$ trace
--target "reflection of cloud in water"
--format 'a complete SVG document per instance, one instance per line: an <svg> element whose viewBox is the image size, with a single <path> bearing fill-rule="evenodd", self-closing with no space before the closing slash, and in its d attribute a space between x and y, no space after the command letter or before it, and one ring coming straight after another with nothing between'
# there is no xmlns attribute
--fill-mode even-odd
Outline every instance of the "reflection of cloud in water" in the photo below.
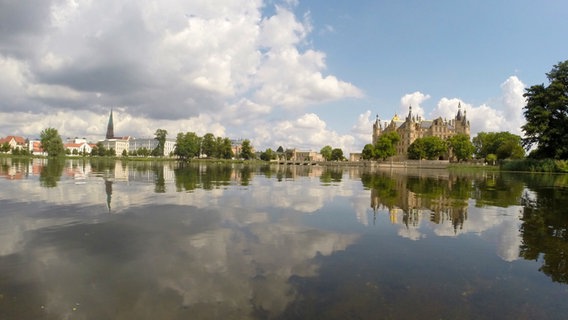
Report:
<svg viewBox="0 0 568 320"><path fill-rule="evenodd" d="M191 206L163 205L154 206L147 205L126 210L120 215L106 215L105 220L62 223L61 212L51 213L49 218L28 229L23 244L8 251L29 262L11 279L16 283L27 278L35 287L36 297L29 302L44 306L50 315L60 318L71 316L79 318L83 315L102 318L150 317L154 315L158 318L188 316L201 319L229 318L238 319L245 318L259 310L271 315L279 314L295 296L289 278L294 275L303 276L315 275L319 267L316 257L344 249L356 240L356 236L312 229L295 224L291 218L273 224L265 212L257 211L248 212L241 208L198 208ZM36 220L34 216L22 216L10 226L17 227ZM73 207L79 216L86 207ZM6 217L2 216L0 220L4 224Z"/></svg>

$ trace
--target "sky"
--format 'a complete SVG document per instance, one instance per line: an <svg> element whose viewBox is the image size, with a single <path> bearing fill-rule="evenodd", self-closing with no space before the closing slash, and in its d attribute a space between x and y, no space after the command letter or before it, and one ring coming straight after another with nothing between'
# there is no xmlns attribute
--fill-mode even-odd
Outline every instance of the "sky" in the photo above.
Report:
<svg viewBox="0 0 568 320"><path fill-rule="evenodd" d="M344 153L359 152L371 139L372 124L378 116L384 122L396 115L406 115L410 105L414 113L427 119L455 117L459 103L469 119L473 136L482 131L506 131L522 135L524 90L533 85L547 83L546 73L557 63L568 59L568 43L566 39L568 2L559 0L432 1L246 0L0 0L0 137L16 134L33 140L48 126L57 129L64 139L78 137L96 141L104 139L109 114L112 109L115 135L143 138L154 137L155 129L165 129L173 140L179 132L212 133L216 136L250 140L257 151L280 146L318 152L325 145L343 149Z"/></svg>

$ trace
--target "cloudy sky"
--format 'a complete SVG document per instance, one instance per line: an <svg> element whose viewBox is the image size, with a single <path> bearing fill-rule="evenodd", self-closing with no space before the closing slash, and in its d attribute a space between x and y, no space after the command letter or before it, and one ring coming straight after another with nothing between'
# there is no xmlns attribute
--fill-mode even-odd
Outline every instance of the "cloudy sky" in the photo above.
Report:
<svg viewBox="0 0 568 320"><path fill-rule="evenodd" d="M409 105L425 118L454 117L459 101L471 120L472 132L507 130L521 135L524 87L547 82L546 75L553 65L568 58L568 44L566 40L568 3L564 1L438 1L434 2L361 0L355 3L346 1L258 0L41 0L0 0L0 136L15 134L34 139L44 128L54 127L65 137L85 137L94 141L104 138L109 112L114 109L115 134L150 138L158 128L166 129L172 139L180 132L212 133L218 136L250 139L257 150L282 147L318 151L325 145L342 148L347 153L360 151L371 139L371 124L377 114L386 121L396 113L406 115Z"/></svg>

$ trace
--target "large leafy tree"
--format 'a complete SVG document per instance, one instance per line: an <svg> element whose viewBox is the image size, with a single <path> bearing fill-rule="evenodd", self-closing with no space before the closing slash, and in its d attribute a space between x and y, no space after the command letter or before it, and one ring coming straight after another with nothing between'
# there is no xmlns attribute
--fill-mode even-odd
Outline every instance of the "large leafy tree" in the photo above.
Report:
<svg viewBox="0 0 568 320"><path fill-rule="evenodd" d="M369 160L374 159L375 155L374 156L375 150L375 149L373 145L371 144L366 144L363 149L362 152L362 158L365 160Z"/></svg>
<svg viewBox="0 0 568 320"><path fill-rule="evenodd" d="M53 157L65 155L65 149L61 138L56 128L45 128L40 134L40 138L42 149L47 152L48 156Z"/></svg>
<svg viewBox="0 0 568 320"><path fill-rule="evenodd" d="M168 133L167 130L163 129L157 129L155 133L155 138L158 142L158 143L157 147L153 150L153 154L157 156L163 156L164 154L164 150L166 138Z"/></svg>
<svg viewBox="0 0 568 320"><path fill-rule="evenodd" d="M408 158L411 159L416 160L425 159L426 157L426 153L425 149L424 140L419 138L414 141L409 147L407 151Z"/></svg>
<svg viewBox="0 0 568 320"><path fill-rule="evenodd" d="M246 160L253 159L254 157L253 150L250 141L247 139L246 139L242 142L241 149L241 155L240 153L241 158L245 159Z"/></svg>
<svg viewBox="0 0 568 320"><path fill-rule="evenodd" d="M183 133L179 132L176 138L176 146L174 150L174 154L184 160L193 158L199 156L200 150L201 138L199 137L193 132Z"/></svg>
<svg viewBox="0 0 568 320"><path fill-rule="evenodd" d="M322 156L326 161L330 161L332 156L332 152L333 148L331 146L327 145L320 150L320 153Z"/></svg>
<svg viewBox="0 0 568 320"><path fill-rule="evenodd" d="M547 75L549 82L548 87L543 84L532 86L526 90L524 96L527 102L523 112L527 123L521 127L525 136L522 144L528 149L535 146L537 147L530 155L539 158L568 159L568 60L556 64Z"/></svg>
<svg viewBox="0 0 568 320"><path fill-rule="evenodd" d="M468 135L462 134L457 134L447 139L450 148L453 154L459 162L465 160L470 159L476 149L470 140Z"/></svg>
<svg viewBox="0 0 568 320"><path fill-rule="evenodd" d="M210 158L215 158L217 157L216 146L216 140L215 136L211 133L208 133L203 136L202 141L202 148L201 152L206 155Z"/></svg>
<svg viewBox="0 0 568 320"><path fill-rule="evenodd" d="M400 137L398 133L394 132L383 133L378 139L374 146L375 152L375 158L385 160L389 157L396 155L396 144L400 141Z"/></svg>
<svg viewBox="0 0 568 320"><path fill-rule="evenodd" d="M409 159L424 159L435 160L437 159L448 151L448 147L445 141L438 137L434 136L429 136L427 137L419 138L414 141L409 147L407 151Z"/></svg>
<svg viewBox="0 0 568 320"><path fill-rule="evenodd" d="M500 160L511 158L514 159L522 158L524 155L524 150L522 146L521 137L517 135L507 132L480 132L473 138L473 142L476 157L480 159L487 159L489 155L495 155Z"/></svg>
<svg viewBox="0 0 568 320"><path fill-rule="evenodd" d="M331 159L329 160L336 161L341 161L344 159L344 155L342 149L338 148L333 148L331 154Z"/></svg>

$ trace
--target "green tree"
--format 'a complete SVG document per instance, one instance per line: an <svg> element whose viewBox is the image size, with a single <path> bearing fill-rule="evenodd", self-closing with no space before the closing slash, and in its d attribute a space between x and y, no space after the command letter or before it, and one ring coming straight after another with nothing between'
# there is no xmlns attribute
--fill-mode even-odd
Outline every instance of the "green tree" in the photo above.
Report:
<svg viewBox="0 0 568 320"><path fill-rule="evenodd" d="M56 128L46 128L41 132L40 137L41 145L43 150L51 157L61 156L65 154L65 149L61 138Z"/></svg>
<svg viewBox="0 0 568 320"><path fill-rule="evenodd" d="M212 158L216 157L216 140L215 136L211 133L208 133L203 136L202 141L201 150L202 154L206 154L208 158Z"/></svg>
<svg viewBox="0 0 568 320"><path fill-rule="evenodd" d="M9 143L8 142L4 142L0 147L0 152L4 152L5 153L9 152L11 148Z"/></svg>
<svg viewBox="0 0 568 320"><path fill-rule="evenodd" d="M279 146L276 151L276 152L281 153L285 152L284 151L284 150L282 146Z"/></svg>
<svg viewBox="0 0 568 320"><path fill-rule="evenodd" d="M423 138L425 145L425 150L427 159L432 160L437 160L448 151L448 147L446 142L440 138L435 136L429 136Z"/></svg>
<svg viewBox="0 0 568 320"><path fill-rule="evenodd" d="M524 155L524 150L522 146L521 137L517 135L506 132L480 132L472 140L474 145L476 158L481 159L485 158L485 160L490 153L496 155L498 160L501 160L510 158L515 159L522 158Z"/></svg>
<svg viewBox="0 0 568 320"><path fill-rule="evenodd" d="M201 138L197 136L194 132L188 132L186 133L178 133L176 140L176 145L174 150L174 154L184 160L193 158L198 157L200 152Z"/></svg>
<svg viewBox="0 0 568 320"><path fill-rule="evenodd" d="M247 139L245 139L242 143L240 157L246 160L253 159L254 157L253 151L252 148L250 141Z"/></svg>
<svg viewBox="0 0 568 320"><path fill-rule="evenodd" d="M230 139L228 138L223 138L221 143L219 143L218 148L219 148L218 153L219 151L219 158L226 159L231 159L234 155L232 149L232 144Z"/></svg>
<svg viewBox="0 0 568 320"><path fill-rule="evenodd" d="M157 129L155 133L155 137L154 139L158 141L158 143L157 147L153 151L153 155L159 156L163 156L164 154L165 143L168 131L164 129Z"/></svg>
<svg viewBox="0 0 568 320"><path fill-rule="evenodd" d="M322 156L326 161L330 161L332 157L332 152L333 148L331 146L327 145L320 150L320 153Z"/></svg>
<svg viewBox="0 0 568 320"><path fill-rule="evenodd" d="M448 139L449 148L451 149L453 154L459 162L465 160L470 159L475 151L475 147L474 146L467 135L463 134L458 134L453 136Z"/></svg>
<svg viewBox="0 0 568 320"><path fill-rule="evenodd" d="M425 145L424 140L419 138L414 141L409 147L407 151L408 158L414 160L418 160L425 159L426 157Z"/></svg>
<svg viewBox="0 0 568 320"><path fill-rule="evenodd" d="M546 74L550 84L546 86L543 84L532 86L526 90L524 96L527 102L524 108L524 115L527 123L521 127L524 133L523 144L527 150L536 145L536 149L530 155L539 158L568 159L568 59L553 66L552 70Z"/></svg>
<svg viewBox="0 0 568 320"><path fill-rule="evenodd" d="M383 133L378 139L374 146L375 150L375 158L385 160L389 157L396 155L396 144L400 141L400 137L398 133L394 132Z"/></svg>
<svg viewBox="0 0 568 320"><path fill-rule="evenodd" d="M260 154L260 159L264 161L269 161L275 159L276 159L276 154L270 147Z"/></svg>
<svg viewBox="0 0 568 320"><path fill-rule="evenodd" d="M365 160L370 160L375 158L375 150L373 145L371 144L366 144L363 149L362 152L362 158Z"/></svg>
<svg viewBox="0 0 568 320"><path fill-rule="evenodd" d="M342 149L338 148L334 148L333 150L332 148L331 156L330 160L333 161L343 161L344 159L344 155Z"/></svg>

